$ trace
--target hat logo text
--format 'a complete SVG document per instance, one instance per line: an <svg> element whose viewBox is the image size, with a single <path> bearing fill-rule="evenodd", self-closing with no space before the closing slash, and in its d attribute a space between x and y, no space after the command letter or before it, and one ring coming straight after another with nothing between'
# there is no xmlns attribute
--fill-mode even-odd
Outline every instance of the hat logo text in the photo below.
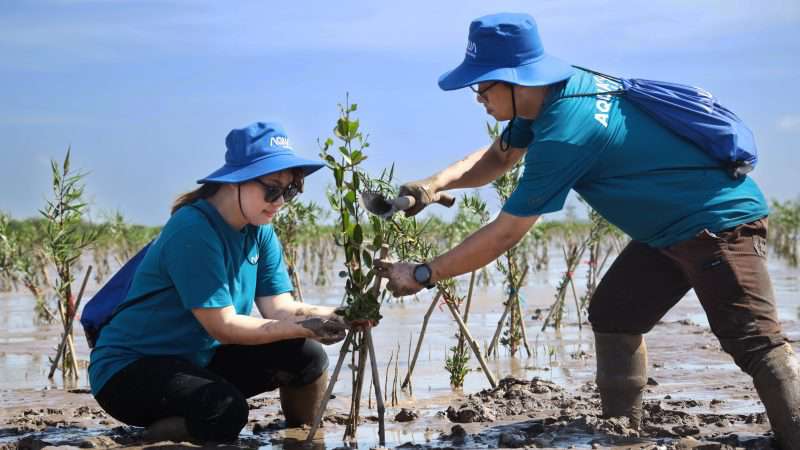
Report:
<svg viewBox="0 0 800 450"><path fill-rule="evenodd" d="M468 41L466 52L467 55L473 57L473 58L477 57L477 47L475 42L473 41Z"/></svg>
<svg viewBox="0 0 800 450"><path fill-rule="evenodd" d="M283 147L289 149L291 149L288 138L283 136L273 136L271 137L270 138L270 143L269 141L270 146L276 146Z"/></svg>

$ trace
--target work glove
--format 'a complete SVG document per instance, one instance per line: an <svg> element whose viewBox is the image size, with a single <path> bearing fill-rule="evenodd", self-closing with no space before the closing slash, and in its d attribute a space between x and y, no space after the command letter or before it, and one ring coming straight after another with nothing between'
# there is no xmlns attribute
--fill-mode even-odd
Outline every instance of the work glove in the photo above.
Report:
<svg viewBox="0 0 800 450"><path fill-rule="evenodd" d="M402 185L399 190L399 196L413 196L415 200L414 206L404 211L406 217L411 217L417 214L430 204L434 203L438 200L439 196L432 188L429 179L425 179L417 181L413 181Z"/></svg>

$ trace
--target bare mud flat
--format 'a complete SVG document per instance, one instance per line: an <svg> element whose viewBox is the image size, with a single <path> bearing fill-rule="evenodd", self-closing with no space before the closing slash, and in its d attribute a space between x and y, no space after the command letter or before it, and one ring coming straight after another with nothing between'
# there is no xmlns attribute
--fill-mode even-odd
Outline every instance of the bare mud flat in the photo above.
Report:
<svg viewBox="0 0 800 450"><path fill-rule="evenodd" d="M650 378L646 393L646 413L641 431L633 431L624 419L602 420L594 376L592 332L585 323L579 328L573 310L570 322L559 332L543 332L536 312L550 305L558 266L549 273L538 274L523 292L526 319L532 354L502 355L489 360L490 368L501 380L497 389L491 389L473 356L463 390L451 390L442 364L448 347L453 345L456 326L445 310L438 308L433 315L413 377L412 391L397 391L398 403L387 402L387 447L412 448L531 448L773 449L768 422L749 378L732 363L709 330L697 300L690 294L647 335ZM125 426L103 412L89 394L85 371L76 385L65 387L58 376L55 381L47 380L48 360L58 339L57 327L33 325L31 299L15 294L3 294L0 303L0 449L83 448L198 448L190 443L144 443L139 428ZM213 447L282 449L303 448L374 448L378 446L375 402L364 397L358 442L346 447L342 440L351 382L349 370L344 370L329 406L324 426L311 447L301 447L308 429L285 429L276 392L251 399L250 421L235 443ZM428 296L385 305L383 323L376 329L375 339L382 380L391 394L397 354L399 383L407 372L409 341L415 346L422 317L431 300ZM783 326L797 352L800 339L800 272L775 261L771 266ZM483 348L490 338L502 311L499 286L479 290L470 316L469 327ZM339 304L337 287L307 294L310 303ZM75 334L80 358L88 361L88 349L78 326ZM337 359L339 345L328 347L330 359Z"/></svg>

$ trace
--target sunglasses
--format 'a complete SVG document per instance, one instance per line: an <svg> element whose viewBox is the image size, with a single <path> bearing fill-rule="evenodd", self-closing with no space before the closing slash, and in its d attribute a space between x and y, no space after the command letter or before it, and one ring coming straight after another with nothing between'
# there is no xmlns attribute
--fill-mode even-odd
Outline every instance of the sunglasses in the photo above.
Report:
<svg viewBox="0 0 800 450"><path fill-rule="evenodd" d="M469 88L476 94L480 97L485 98L485 93L488 91L497 84L501 82L499 81L494 81L489 84L489 85L482 89L480 89L479 84L477 85L470 85Z"/></svg>
<svg viewBox="0 0 800 450"><path fill-rule="evenodd" d="M252 180L263 186L264 192L264 198L265 202L270 203L276 202L280 198L282 197L284 202L288 203L296 197L300 192L300 188L294 183L290 183L285 187L278 185L265 183L256 178Z"/></svg>

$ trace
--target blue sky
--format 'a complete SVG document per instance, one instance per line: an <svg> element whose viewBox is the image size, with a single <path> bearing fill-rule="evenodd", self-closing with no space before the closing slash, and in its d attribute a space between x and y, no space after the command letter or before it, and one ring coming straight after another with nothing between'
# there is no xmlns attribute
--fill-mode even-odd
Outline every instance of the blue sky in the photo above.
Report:
<svg viewBox="0 0 800 450"><path fill-rule="evenodd" d="M94 218L116 209L136 223L159 224L166 220L172 199L223 163L225 134L230 130L261 119L283 122L298 153L316 156L318 139L329 137L346 91L358 105L363 129L371 135L368 168L377 171L394 162L401 181L423 177L487 143L484 124L488 118L469 91L443 92L436 85L437 76L462 61L469 21L481 15L501 11L530 12L537 20L547 51L570 62L619 75L682 82L706 87L749 123L756 135L762 161L753 176L770 199L798 198L800 119L800 1L523 1L292 2L155 0L4 0L0 8L0 209L17 217L35 216L49 194L49 159L60 159L71 145L75 165L89 172L86 184ZM327 177L318 175L308 179L306 198L322 202Z"/></svg>

